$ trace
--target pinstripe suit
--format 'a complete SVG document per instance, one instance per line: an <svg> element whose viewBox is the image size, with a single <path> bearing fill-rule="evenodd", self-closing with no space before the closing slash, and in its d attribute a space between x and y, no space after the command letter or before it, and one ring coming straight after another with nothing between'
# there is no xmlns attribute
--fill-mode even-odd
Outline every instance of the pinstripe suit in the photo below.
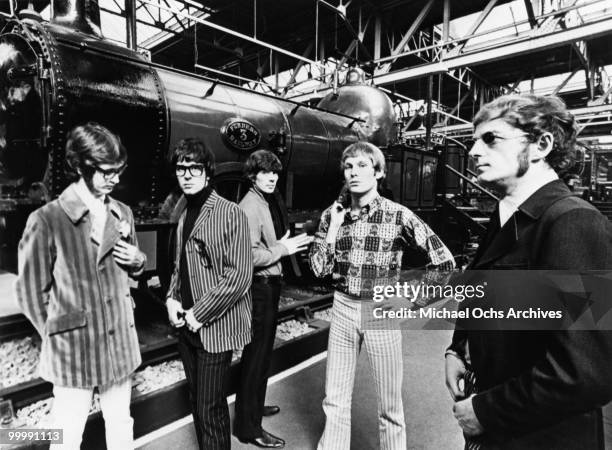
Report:
<svg viewBox="0 0 612 450"><path fill-rule="evenodd" d="M230 449L229 413L225 397L225 384L231 361L231 350L243 347L251 340L251 299L250 288L253 270L251 247L247 217L237 205L222 198L213 191L203 205L185 244L186 263L194 305L193 310L195 318L203 324L197 336L184 327L180 329L179 348L190 387L190 392L197 437L201 449ZM182 210L177 229L175 261L175 269L171 279L168 296L180 300L180 266L185 216L186 199L182 197L177 205L178 212Z"/></svg>
<svg viewBox="0 0 612 450"><path fill-rule="evenodd" d="M108 212L101 245L97 246L91 240L91 221L86 206L71 185L55 200L33 212L29 218L19 246L19 274L16 284L17 299L24 313L36 328L42 339L39 367L40 376L56 385L77 388L91 388L124 380L137 368L141 361L138 340L134 324L133 305L128 284L128 272L116 263L112 255L112 249L121 238L119 226L122 221L128 222L131 228L129 243L136 245L132 213L127 206L108 197Z"/></svg>

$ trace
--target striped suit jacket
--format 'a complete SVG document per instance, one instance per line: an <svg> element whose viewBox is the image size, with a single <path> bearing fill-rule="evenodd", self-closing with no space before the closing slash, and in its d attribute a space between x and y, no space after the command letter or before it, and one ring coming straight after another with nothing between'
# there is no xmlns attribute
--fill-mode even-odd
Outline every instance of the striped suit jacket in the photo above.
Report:
<svg viewBox="0 0 612 450"><path fill-rule="evenodd" d="M28 219L18 252L19 271L16 286L17 299L24 313L33 324L43 340L38 370L41 377L57 385L70 387L89 388L116 382L126 378L139 366L141 359L133 312L134 303L130 295L127 270L116 263L112 255L112 249L122 236L121 231L129 225L128 242L137 245L132 212L126 205L109 198L107 204L108 212L102 240L99 246L91 240L91 222L87 207L71 185L55 200L33 212ZM136 276L143 268L131 274Z"/></svg>
<svg viewBox="0 0 612 450"><path fill-rule="evenodd" d="M251 296L250 289L253 271L253 264L247 216L237 205L224 199L213 191L202 207L185 247L187 268L191 282L192 297L194 301L193 311L197 320L203 324L200 334L203 345L207 351L215 353L244 347L251 339ZM182 196L176 207L180 214L176 236L175 268L171 278L168 296L180 300L180 278L179 274L182 233L185 216L186 199Z"/></svg>

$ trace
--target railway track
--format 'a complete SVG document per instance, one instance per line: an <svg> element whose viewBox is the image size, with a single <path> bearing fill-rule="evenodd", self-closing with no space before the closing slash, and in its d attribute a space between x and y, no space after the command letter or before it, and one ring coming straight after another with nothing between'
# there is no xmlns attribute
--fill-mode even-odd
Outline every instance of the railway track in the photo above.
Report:
<svg viewBox="0 0 612 450"><path fill-rule="evenodd" d="M332 294L328 292L312 293L308 289L294 286L285 286L282 292L279 314L279 324L295 321L308 326L308 332L300 336L287 340L276 340L271 363L271 374L275 374L294 366L326 349L329 326L329 322L314 318L315 312L330 308L332 301ZM190 410L186 380L182 380L151 392L141 393L134 391L131 408L135 423L134 427L135 437L139 437L189 414ZM177 341L171 334L172 330L168 325L154 324L147 329L139 328L139 335L145 336L144 343L140 342L143 362L140 369L178 358ZM0 398L12 401L15 411L51 396L53 384L37 378L16 385L0 389ZM18 325L28 321L23 317L13 317L8 320L0 321L0 336L2 340L32 335L34 331L30 324L27 331L17 329ZM84 437L84 442L89 443L103 442L103 421L100 413L90 414ZM232 362L229 383L229 394L234 393L239 382L239 358Z"/></svg>

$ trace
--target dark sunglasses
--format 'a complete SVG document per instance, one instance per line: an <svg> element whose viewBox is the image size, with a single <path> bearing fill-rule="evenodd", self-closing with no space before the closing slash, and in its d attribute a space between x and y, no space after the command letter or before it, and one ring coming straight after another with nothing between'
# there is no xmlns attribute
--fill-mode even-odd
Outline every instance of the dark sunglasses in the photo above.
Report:
<svg viewBox="0 0 612 450"><path fill-rule="evenodd" d="M190 176L195 177L199 177L203 175L204 171L204 166L200 164L187 166L188 165L183 165L177 164L175 167L175 171L176 175L182 177L189 171Z"/></svg>
<svg viewBox="0 0 612 450"><path fill-rule="evenodd" d="M508 137L498 135L493 132L489 131L482 134L478 139L474 139L475 143L479 138L485 144L490 146L495 144L497 140L505 140L514 139L520 137L528 136L528 133L522 133L519 135Z"/></svg>
<svg viewBox="0 0 612 450"><path fill-rule="evenodd" d="M119 176L119 177L123 174L127 167L127 164L124 165L117 169L103 169L98 166L94 165L95 170L101 173L105 181L109 181L113 179L115 176Z"/></svg>

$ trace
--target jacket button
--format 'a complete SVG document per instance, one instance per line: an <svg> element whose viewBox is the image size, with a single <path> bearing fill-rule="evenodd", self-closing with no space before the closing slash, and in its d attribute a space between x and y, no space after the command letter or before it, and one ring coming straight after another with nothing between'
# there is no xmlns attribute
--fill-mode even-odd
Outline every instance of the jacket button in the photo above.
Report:
<svg viewBox="0 0 612 450"><path fill-rule="evenodd" d="M107 303L111 303L113 299L111 298L113 297L106 297L105 300Z"/></svg>
<svg viewBox="0 0 612 450"><path fill-rule="evenodd" d="M114 336L115 331L114 329L110 329L108 332L108 334L112 336L113 334Z"/></svg>

